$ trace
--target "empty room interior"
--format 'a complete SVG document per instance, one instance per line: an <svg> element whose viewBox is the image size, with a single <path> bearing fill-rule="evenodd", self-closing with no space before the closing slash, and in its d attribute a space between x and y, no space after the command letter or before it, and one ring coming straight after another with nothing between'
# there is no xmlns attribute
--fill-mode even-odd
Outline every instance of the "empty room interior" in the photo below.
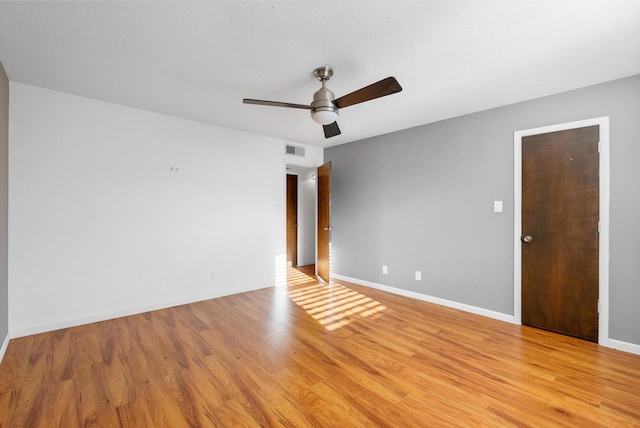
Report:
<svg viewBox="0 0 640 428"><path fill-rule="evenodd" d="M441 1L436 1L0 2L0 427L224 427L245 427L640 426L640 9L640 1Z"/></svg>

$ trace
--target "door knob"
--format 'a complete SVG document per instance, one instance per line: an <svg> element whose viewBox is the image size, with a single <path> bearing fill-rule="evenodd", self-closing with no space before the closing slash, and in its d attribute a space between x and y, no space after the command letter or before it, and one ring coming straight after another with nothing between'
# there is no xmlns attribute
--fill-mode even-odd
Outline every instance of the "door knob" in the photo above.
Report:
<svg viewBox="0 0 640 428"><path fill-rule="evenodd" d="M328 227L325 227L324 230L327 231L331 231L335 230L335 227L331 227L332 226Z"/></svg>
<svg viewBox="0 0 640 428"><path fill-rule="evenodd" d="M523 237L522 240L525 243L531 243L533 240L532 236L528 235L527 235Z"/></svg>

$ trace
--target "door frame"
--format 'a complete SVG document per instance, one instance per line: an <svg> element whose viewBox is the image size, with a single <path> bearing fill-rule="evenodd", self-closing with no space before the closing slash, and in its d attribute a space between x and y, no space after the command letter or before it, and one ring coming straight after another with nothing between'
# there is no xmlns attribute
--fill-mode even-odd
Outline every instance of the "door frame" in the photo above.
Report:
<svg viewBox="0 0 640 428"><path fill-rule="evenodd" d="M291 173L290 167L297 174L301 171L311 173L321 165L302 159L287 159L285 158L283 162L282 185L282 208L281 221L283 226L281 238L281 243L282 253L277 255L275 264L276 276L275 282L277 286L286 286L287 282L287 232L287 227L286 204L287 194L286 175ZM317 266L317 182L315 188L314 222L313 226L314 230L314 262ZM299 244L300 236L298 236L298 249L300 248ZM298 206L301 203L299 199ZM312 179L315 181L318 179Z"/></svg>
<svg viewBox="0 0 640 428"><path fill-rule="evenodd" d="M289 220L290 196L293 194L290 191L290 184L293 183L295 188L294 197L290 199L295 199L295 224L293 225L293 229L295 236L295 242L294 244L295 248L294 252L295 258L291 260L291 267L298 267L298 253L299 245L298 226L299 190L298 186L299 178L299 174L291 174L287 170L286 179L286 190L285 211L286 221L285 230L287 266L289 265L290 245L289 232L290 234L289 225ZM293 179L289 180L291 176Z"/></svg>
<svg viewBox="0 0 640 428"><path fill-rule="evenodd" d="M609 244L610 192L610 167L609 116L594 118L529 129L514 132L514 242L514 324L521 324L522 280L521 240L522 230L522 139L528 136L590 126L598 125L600 137L599 148L599 221L600 225L599 242L599 295L598 310L599 314L598 343L603 346L609 346Z"/></svg>

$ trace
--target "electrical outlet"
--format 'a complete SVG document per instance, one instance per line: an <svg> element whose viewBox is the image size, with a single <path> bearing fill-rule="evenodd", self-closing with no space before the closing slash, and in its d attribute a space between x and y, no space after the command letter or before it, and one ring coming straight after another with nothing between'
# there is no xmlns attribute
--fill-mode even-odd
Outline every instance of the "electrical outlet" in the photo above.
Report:
<svg viewBox="0 0 640 428"><path fill-rule="evenodd" d="M210 280L215 280L216 278L216 272L211 271L210 274Z"/></svg>
<svg viewBox="0 0 640 428"><path fill-rule="evenodd" d="M388 270L386 265L383 265L382 268L382 274L386 274L384 275L388 274Z"/></svg>
<svg viewBox="0 0 640 428"><path fill-rule="evenodd" d="M417 281L421 281L421 271L415 271L415 280Z"/></svg>

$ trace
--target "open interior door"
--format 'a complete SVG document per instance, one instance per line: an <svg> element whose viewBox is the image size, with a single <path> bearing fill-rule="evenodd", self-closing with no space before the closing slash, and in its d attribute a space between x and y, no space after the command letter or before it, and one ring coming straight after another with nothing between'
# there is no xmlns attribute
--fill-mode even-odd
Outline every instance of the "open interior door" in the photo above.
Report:
<svg viewBox="0 0 640 428"><path fill-rule="evenodd" d="M330 194L331 190L331 162L327 162L318 168L317 173L318 205L317 232L317 255L316 268L318 277L328 284L330 281L330 260L331 232L332 230L330 214L331 200Z"/></svg>

